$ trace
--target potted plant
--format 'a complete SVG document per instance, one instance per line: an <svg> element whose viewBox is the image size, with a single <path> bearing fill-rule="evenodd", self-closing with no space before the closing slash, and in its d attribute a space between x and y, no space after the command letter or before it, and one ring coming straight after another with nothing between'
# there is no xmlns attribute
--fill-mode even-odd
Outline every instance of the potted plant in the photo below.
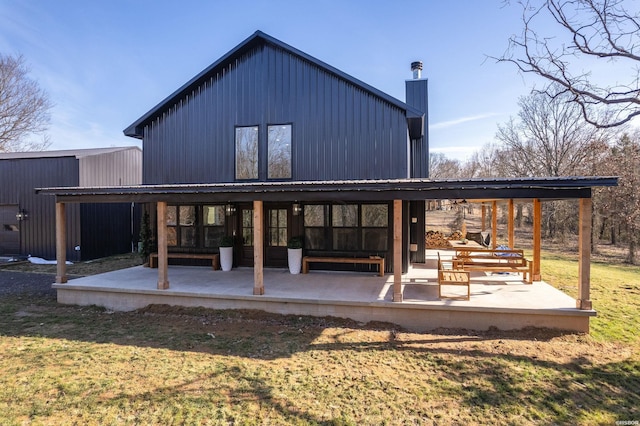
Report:
<svg viewBox="0 0 640 426"><path fill-rule="evenodd" d="M292 238L287 242L288 260L288 264L289 270L291 274L299 274L301 270L302 254L303 241L303 237L297 236Z"/></svg>
<svg viewBox="0 0 640 426"><path fill-rule="evenodd" d="M220 259L221 269L224 271L231 271L233 264L233 247L234 241L233 236L223 236L220 241L219 251L220 253Z"/></svg>

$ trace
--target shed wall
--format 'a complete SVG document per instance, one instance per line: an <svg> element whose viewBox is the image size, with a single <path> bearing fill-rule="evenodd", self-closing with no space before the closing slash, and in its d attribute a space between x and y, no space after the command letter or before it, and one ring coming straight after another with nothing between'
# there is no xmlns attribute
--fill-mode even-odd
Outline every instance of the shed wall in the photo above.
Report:
<svg viewBox="0 0 640 426"><path fill-rule="evenodd" d="M144 128L143 179L146 184L234 182L234 126L258 126L261 146L260 179L266 180L266 150L267 124L292 124L292 180L370 179L409 178L409 147L405 111L296 56L270 45L261 45L248 52L216 74Z"/></svg>
<svg viewBox="0 0 640 426"><path fill-rule="evenodd" d="M93 186L110 186L137 185L142 183L142 151L137 148L130 148L108 153L97 154L79 158L79 185L84 187Z"/></svg>
<svg viewBox="0 0 640 426"><path fill-rule="evenodd" d="M56 158L10 159L0 161L0 204L15 204L27 212L29 218L20 222L21 244L21 254L42 257L48 259L55 259L55 197L35 195L34 188L39 187L62 186L78 186L78 161L73 157L58 157ZM66 210L67 216L67 258L71 260L77 260L78 254L72 249L80 243L80 233L79 206L75 204L69 204Z"/></svg>

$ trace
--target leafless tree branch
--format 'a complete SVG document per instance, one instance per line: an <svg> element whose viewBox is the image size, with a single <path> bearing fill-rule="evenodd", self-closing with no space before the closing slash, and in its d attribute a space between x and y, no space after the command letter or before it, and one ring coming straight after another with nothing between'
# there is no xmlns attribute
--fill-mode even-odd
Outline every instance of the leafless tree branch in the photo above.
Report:
<svg viewBox="0 0 640 426"><path fill-rule="evenodd" d="M548 87L538 91L552 97L569 96L570 101L579 105L585 121L597 127L604 128L616 127L629 122L640 114L640 14L630 8L636 4L629 0L546 0L541 3L525 0L518 2L522 8L523 32L510 38L508 50L501 57L493 59L514 64L520 72L538 75L548 82L553 88ZM610 75L593 75L596 64L592 61L598 61L597 66L606 65L617 71L628 70L628 81L623 83L607 81ZM545 19L555 23L556 33L550 34L543 33ZM609 114L601 114L604 108Z"/></svg>
<svg viewBox="0 0 640 426"><path fill-rule="evenodd" d="M36 82L28 77L28 70L22 57L4 56L0 53L0 152L27 150L43 150L49 145L49 140L45 133L50 121L49 111L52 106L47 95Z"/></svg>

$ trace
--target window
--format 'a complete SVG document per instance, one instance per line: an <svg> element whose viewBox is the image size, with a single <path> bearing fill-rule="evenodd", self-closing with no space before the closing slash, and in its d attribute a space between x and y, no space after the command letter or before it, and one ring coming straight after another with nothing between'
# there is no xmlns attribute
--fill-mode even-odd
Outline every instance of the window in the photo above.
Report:
<svg viewBox="0 0 640 426"><path fill-rule="evenodd" d="M224 225L225 223L225 211L224 206L210 206L204 205L203 210L204 244L204 247L210 248L213 247L219 247L221 238L225 233Z"/></svg>
<svg viewBox="0 0 640 426"><path fill-rule="evenodd" d="M326 250L347 251L382 252L388 251L389 231L389 204L384 204L304 204L304 224L305 246L308 250L328 251Z"/></svg>
<svg viewBox="0 0 640 426"><path fill-rule="evenodd" d="M274 125L268 127L268 144L267 148L268 156L268 179L286 179L291 178L291 125Z"/></svg>
<svg viewBox="0 0 640 426"><path fill-rule="evenodd" d="M306 249L317 250L322 250L326 249L326 235L325 231L326 227L326 220L325 205L304 205L304 223L305 243Z"/></svg>
<svg viewBox="0 0 640 426"><path fill-rule="evenodd" d="M242 230L243 246L253 246L253 209L242 209Z"/></svg>
<svg viewBox="0 0 640 426"><path fill-rule="evenodd" d="M236 162L236 179L258 179L258 126L252 126L250 127L237 127L235 134Z"/></svg>
<svg viewBox="0 0 640 426"><path fill-rule="evenodd" d="M358 250L358 240L357 236L358 226L358 205L354 204L350 204L346 205L332 205L332 212L333 238L333 250Z"/></svg>
<svg viewBox="0 0 640 426"><path fill-rule="evenodd" d="M388 236L388 205L384 204L362 204L361 209L362 239L362 249L368 251L386 251L388 246L387 244Z"/></svg>
<svg viewBox="0 0 640 426"><path fill-rule="evenodd" d="M287 209L269 209L268 238L267 245L273 247L287 247Z"/></svg>
<svg viewBox="0 0 640 426"><path fill-rule="evenodd" d="M167 246L172 247L189 249L194 248L215 248L219 247L220 239L225 233L225 210L223 205L169 205L167 208Z"/></svg>

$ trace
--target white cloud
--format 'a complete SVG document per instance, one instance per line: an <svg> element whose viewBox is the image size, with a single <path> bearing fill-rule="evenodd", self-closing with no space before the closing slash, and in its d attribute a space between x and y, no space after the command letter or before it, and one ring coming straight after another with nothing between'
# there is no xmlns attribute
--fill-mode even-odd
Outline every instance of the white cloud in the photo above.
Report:
<svg viewBox="0 0 640 426"><path fill-rule="evenodd" d="M431 130L435 130L440 129L452 127L461 124L473 121L477 121L501 115L502 114L496 113L484 113L486 114L481 114L463 117L456 119L442 122L433 124L429 126Z"/></svg>

